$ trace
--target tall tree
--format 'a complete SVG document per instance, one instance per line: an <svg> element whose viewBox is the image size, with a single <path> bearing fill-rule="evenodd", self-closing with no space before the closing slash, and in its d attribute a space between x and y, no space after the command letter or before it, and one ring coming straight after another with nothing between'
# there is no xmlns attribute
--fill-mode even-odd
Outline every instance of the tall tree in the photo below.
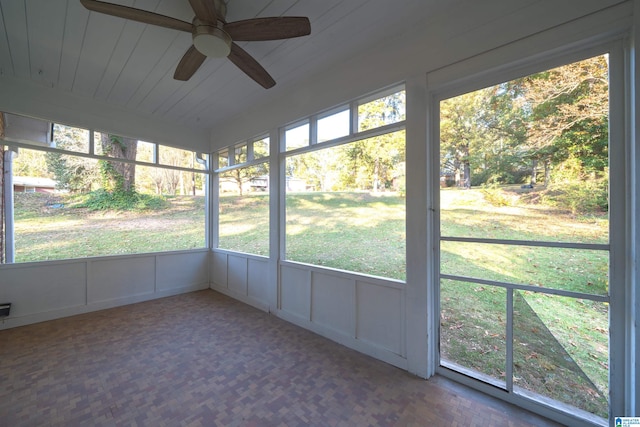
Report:
<svg viewBox="0 0 640 427"><path fill-rule="evenodd" d="M528 125L527 140L530 156L542 159L545 165L545 178L549 178L551 163L559 164L571 156L578 158L587 172L602 172L608 164L608 113L609 109L608 92L608 55L601 55L566 65L521 79L532 114Z"/></svg>
<svg viewBox="0 0 640 427"><path fill-rule="evenodd" d="M58 189L64 189L73 192L81 192L90 191L93 183L98 179L98 175L95 160L78 156L68 155L56 152L50 152L45 155L47 169L49 173L53 175ZM57 124L54 124L54 136L57 148L70 151L87 152L89 143L89 130Z"/></svg>
<svg viewBox="0 0 640 427"><path fill-rule="evenodd" d="M521 182L527 169L531 184L537 183L537 169L542 163L545 173L545 185L549 184L551 168L575 157L581 165L581 173L601 174L608 165L608 72L607 56L603 55L448 99L441 103L441 170L447 174L460 173L465 184L472 181L471 173L478 175L476 182L495 181L505 183Z"/></svg>
<svg viewBox="0 0 640 427"><path fill-rule="evenodd" d="M358 126L360 131L374 128L404 120L405 116L405 108L406 104L405 99L405 91L400 91L393 94L362 104L358 106Z"/></svg>
<svg viewBox="0 0 640 427"><path fill-rule="evenodd" d="M245 184L251 182L252 179L262 176L268 175L268 163L260 163L260 164L249 166L236 168L229 171L223 172L220 176L221 181L233 181L237 186L239 196L244 195L244 188Z"/></svg>
<svg viewBox="0 0 640 427"><path fill-rule="evenodd" d="M494 140L492 136L484 114L488 108L487 104L491 96L490 90L484 89L444 100L440 104L440 129L441 151L441 171L449 173L453 173L461 177L457 184L467 187L471 185L471 178L472 160L483 159L487 143Z"/></svg>
<svg viewBox="0 0 640 427"><path fill-rule="evenodd" d="M369 139L357 141L349 145L346 151L346 162L350 165L353 175L350 185L360 189L372 190L376 192L391 186L394 177L397 173L396 166L400 163L404 162L405 144L404 132L393 132ZM405 119L405 91L400 91L358 106L358 119L360 131L379 127L400 121Z"/></svg>
<svg viewBox="0 0 640 427"><path fill-rule="evenodd" d="M116 161L109 161L103 160L101 163L101 171L104 187L107 191L116 192L128 192L135 191L135 164L126 162ZM101 133L101 144L103 155L118 159L135 160L137 148L137 140L105 133Z"/></svg>
<svg viewBox="0 0 640 427"><path fill-rule="evenodd" d="M393 180L403 173L400 166L405 160L405 131L398 131L363 140L357 141L347 145L341 157L341 161L347 166L343 171L342 178L349 188L354 188L376 192L393 187Z"/></svg>

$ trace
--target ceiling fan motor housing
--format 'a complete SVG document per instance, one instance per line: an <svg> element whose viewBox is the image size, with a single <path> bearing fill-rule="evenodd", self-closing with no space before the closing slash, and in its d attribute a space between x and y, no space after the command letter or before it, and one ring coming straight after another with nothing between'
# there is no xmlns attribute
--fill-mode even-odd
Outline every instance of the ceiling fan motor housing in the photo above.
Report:
<svg viewBox="0 0 640 427"><path fill-rule="evenodd" d="M211 25L196 18L193 21L193 43L196 49L207 57L225 57L229 55L231 47L232 39L221 27L220 20L218 25Z"/></svg>

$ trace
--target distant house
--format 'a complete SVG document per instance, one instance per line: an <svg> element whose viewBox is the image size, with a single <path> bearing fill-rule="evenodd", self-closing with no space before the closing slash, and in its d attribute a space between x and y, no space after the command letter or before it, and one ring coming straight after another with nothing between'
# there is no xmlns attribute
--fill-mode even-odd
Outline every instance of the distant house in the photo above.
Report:
<svg viewBox="0 0 640 427"><path fill-rule="evenodd" d="M13 182L14 192L19 193L31 193L35 192L42 193L53 193L55 190L55 181L51 179L47 178L33 177L29 177L13 176Z"/></svg>
<svg viewBox="0 0 640 427"><path fill-rule="evenodd" d="M307 185L305 180L288 176L286 178L286 190L291 191L300 192L313 190ZM250 187L252 191L267 191L269 184L269 175L263 175L261 176L253 177L250 181Z"/></svg>

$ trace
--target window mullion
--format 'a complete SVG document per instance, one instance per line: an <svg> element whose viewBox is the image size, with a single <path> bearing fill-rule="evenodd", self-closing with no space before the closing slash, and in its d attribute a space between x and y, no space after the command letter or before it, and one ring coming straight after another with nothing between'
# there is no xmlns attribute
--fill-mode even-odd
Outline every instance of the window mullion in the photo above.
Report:
<svg viewBox="0 0 640 427"><path fill-rule="evenodd" d="M506 290L506 338L506 360L505 373L506 387L508 392L513 392L513 310L513 294L514 290L511 288Z"/></svg>

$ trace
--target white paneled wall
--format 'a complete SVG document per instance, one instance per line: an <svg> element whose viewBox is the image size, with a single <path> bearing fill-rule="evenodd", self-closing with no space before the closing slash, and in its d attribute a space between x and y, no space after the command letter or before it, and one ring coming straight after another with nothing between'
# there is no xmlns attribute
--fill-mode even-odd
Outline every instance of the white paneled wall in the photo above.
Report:
<svg viewBox="0 0 640 427"><path fill-rule="evenodd" d="M400 282L335 270L286 262L280 265L280 306L276 313L280 317L314 331L335 341L407 370L407 362L404 336L405 312L404 308L405 290L406 285Z"/></svg>
<svg viewBox="0 0 640 427"><path fill-rule="evenodd" d="M0 329L4 329L151 299L209 288L208 268L208 252L204 250L185 252L92 258L75 260L4 265L0 267L0 303L12 303L11 315L0 323Z"/></svg>
<svg viewBox="0 0 640 427"><path fill-rule="evenodd" d="M288 314L294 316L303 321L311 321L311 271L308 269L286 266L280 267L280 276L279 309Z"/></svg>
<svg viewBox="0 0 640 427"><path fill-rule="evenodd" d="M311 330L342 344L407 370L405 340L405 285L400 282L296 263L282 262L279 267L279 281L268 277L270 259L251 255L215 250L212 254L211 272L212 288L276 315L295 324ZM269 287L278 287L278 307L271 307L268 300Z"/></svg>
<svg viewBox="0 0 640 427"><path fill-rule="evenodd" d="M135 296L153 293L155 282L155 257L133 257L135 258L113 259L107 259L95 261L88 264L91 276L88 282L88 304L104 301L109 301L121 298L124 296Z"/></svg>
<svg viewBox="0 0 640 427"><path fill-rule="evenodd" d="M406 355L404 347L404 319L403 321L405 291L403 285L384 285L371 283L364 281L356 281L356 304L357 308L356 319L356 335L359 340L375 345L402 356Z"/></svg>
<svg viewBox="0 0 640 427"><path fill-rule="evenodd" d="M247 284L247 290L250 297L260 301L268 301L268 287L267 289L268 281L267 279L268 275L268 265L264 260L252 259L248 259Z"/></svg>
<svg viewBox="0 0 640 427"><path fill-rule="evenodd" d="M31 317L37 318L44 313L49 313L85 305L87 298L87 285L86 262L71 262L60 264L44 264L32 267L7 268L5 265L0 272L0 282L2 286L0 290L0 299L2 303L12 303L11 317L5 320L6 325L2 323L0 326L6 326L15 319Z"/></svg>
<svg viewBox="0 0 640 427"><path fill-rule="evenodd" d="M343 334L347 336L355 337L356 316L355 281L353 278L342 277L319 272L311 272L311 321L338 334Z"/></svg>
<svg viewBox="0 0 640 427"><path fill-rule="evenodd" d="M268 266L268 259L258 256L214 250L211 254L210 272L211 288L265 311L269 311L269 305L267 300L269 281L267 276Z"/></svg>

